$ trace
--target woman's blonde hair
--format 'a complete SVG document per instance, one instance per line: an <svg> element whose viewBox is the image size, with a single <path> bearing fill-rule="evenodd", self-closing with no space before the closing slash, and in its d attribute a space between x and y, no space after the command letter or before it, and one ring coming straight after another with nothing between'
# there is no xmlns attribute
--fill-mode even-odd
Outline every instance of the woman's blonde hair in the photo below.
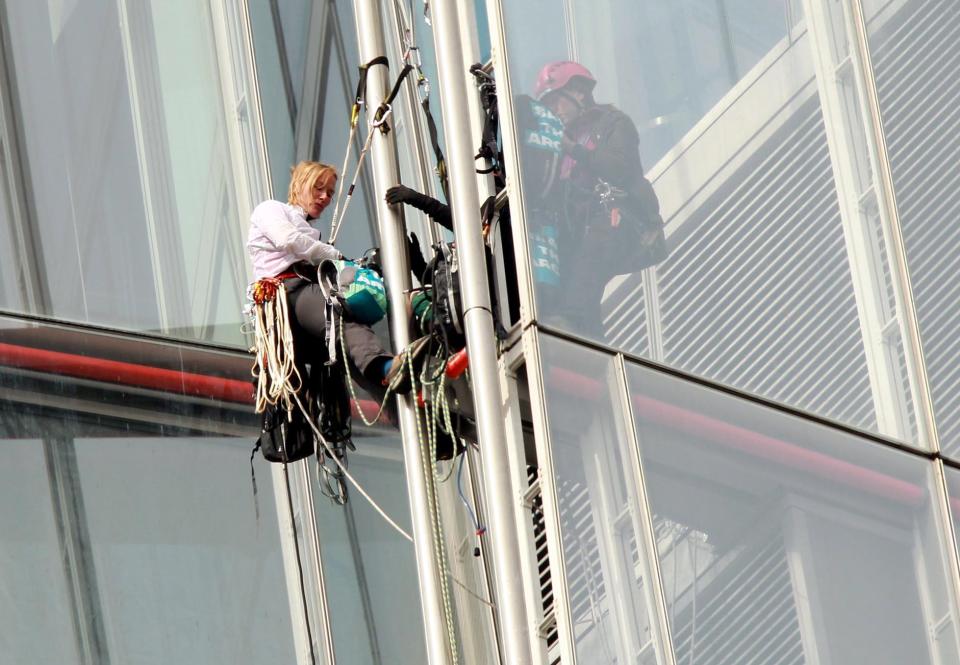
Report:
<svg viewBox="0 0 960 665"><path fill-rule="evenodd" d="M306 183L314 184L322 178L330 177L335 181L337 177L337 173L335 167L331 165L319 162L311 161L302 161L291 169L291 175L288 193L288 203L292 205L298 205L297 197Z"/></svg>

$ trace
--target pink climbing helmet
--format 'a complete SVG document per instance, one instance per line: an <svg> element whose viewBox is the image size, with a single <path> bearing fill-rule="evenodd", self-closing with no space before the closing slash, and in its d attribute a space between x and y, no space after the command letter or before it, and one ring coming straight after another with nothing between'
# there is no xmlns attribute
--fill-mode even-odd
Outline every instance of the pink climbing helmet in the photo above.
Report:
<svg viewBox="0 0 960 665"><path fill-rule="evenodd" d="M571 80L578 77L586 80L589 84L589 91L596 85L596 80L591 72L585 66L573 61L556 61L544 65L539 72L534 89L534 97L539 100L549 93L560 89L567 85Z"/></svg>

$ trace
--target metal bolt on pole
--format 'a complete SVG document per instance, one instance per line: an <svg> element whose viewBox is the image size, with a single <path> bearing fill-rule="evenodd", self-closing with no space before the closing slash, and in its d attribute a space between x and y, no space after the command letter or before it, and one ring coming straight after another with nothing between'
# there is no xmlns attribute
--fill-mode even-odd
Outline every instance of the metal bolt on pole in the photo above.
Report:
<svg viewBox="0 0 960 665"><path fill-rule="evenodd" d="M479 198L473 155L474 138L470 129L467 79L469 75L462 65L464 61L457 9L466 3L440 2L431 5L449 173L452 211L460 264L460 277L467 345L470 361L473 396L481 454L496 583L497 605L500 618L505 664L526 665L532 663L529 648L529 625L526 617L517 531L513 507L514 496L507 464L507 443L503 414L503 400L500 390L493 321L479 213Z"/></svg>

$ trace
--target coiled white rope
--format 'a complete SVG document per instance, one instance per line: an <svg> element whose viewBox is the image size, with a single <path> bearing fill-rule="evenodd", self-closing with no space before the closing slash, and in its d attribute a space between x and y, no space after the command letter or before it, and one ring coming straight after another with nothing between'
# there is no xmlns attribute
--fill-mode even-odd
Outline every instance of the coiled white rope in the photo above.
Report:
<svg viewBox="0 0 960 665"><path fill-rule="evenodd" d="M254 346L255 360L252 372L257 381L255 396L255 413L263 413L268 405L281 405L289 414L293 405L291 397L302 387L302 379L295 365L293 336L289 321L286 291L282 281L271 282L276 289L273 298L265 298L254 306Z"/></svg>

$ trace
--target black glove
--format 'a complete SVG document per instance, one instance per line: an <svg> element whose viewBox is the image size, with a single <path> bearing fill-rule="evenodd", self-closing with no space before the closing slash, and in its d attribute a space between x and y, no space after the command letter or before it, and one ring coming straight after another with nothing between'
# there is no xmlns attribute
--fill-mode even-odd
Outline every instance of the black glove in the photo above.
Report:
<svg viewBox="0 0 960 665"><path fill-rule="evenodd" d="M408 261L412 275L423 285L424 277L428 267L420 246L418 237L411 231L407 245Z"/></svg>
<svg viewBox="0 0 960 665"><path fill-rule="evenodd" d="M421 196L418 192L401 184L399 184L388 189L385 196L386 202L392 205L395 204L407 202Z"/></svg>
<svg viewBox="0 0 960 665"><path fill-rule="evenodd" d="M440 225L449 230L453 231L452 218L449 206L436 199L400 184L388 189L384 200L391 204L405 203L425 213Z"/></svg>

